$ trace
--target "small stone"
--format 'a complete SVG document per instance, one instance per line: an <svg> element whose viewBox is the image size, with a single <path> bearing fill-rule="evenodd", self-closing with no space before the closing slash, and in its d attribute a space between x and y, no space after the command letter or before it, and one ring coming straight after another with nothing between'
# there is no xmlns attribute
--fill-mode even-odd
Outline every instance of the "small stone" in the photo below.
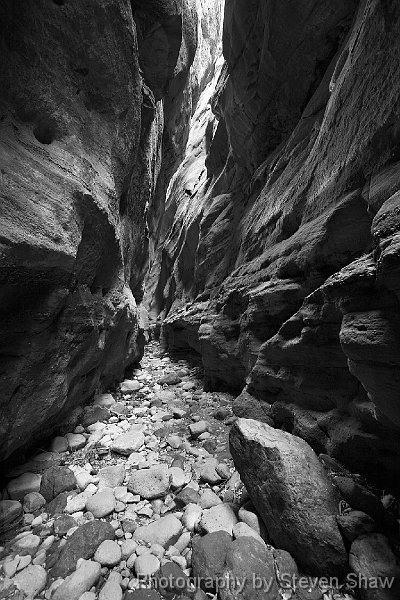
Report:
<svg viewBox="0 0 400 600"><path fill-rule="evenodd" d="M24 501L23 505L24 511L30 513L34 513L45 505L46 501L44 497L38 492L31 492L24 497Z"/></svg>
<svg viewBox="0 0 400 600"><path fill-rule="evenodd" d="M175 435L171 435L166 438L166 440L167 444L174 449L178 449L181 447L182 443L182 438L179 436Z"/></svg>
<svg viewBox="0 0 400 600"><path fill-rule="evenodd" d="M128 456L139 449L144 443L144 438L143 427L140 425L134 425L127 432L120 435L114 440L111 446L111 450L118 454Z"/></svg>
<svg viewBox="0 0 400 600"><path fill-rule="evenodd" d="M120 385L120 389L122 393L126 393L139 391L143 386L139 381L135 380L124 380Z"/></svg>
<svg viewBox="0 0 400 600"><path fill-rule="evenodd" d="M99 489L106 487L113 488L121 486L125 478L126 471L124 465L115 465L101 468L98 473L99 481Z"/></svg>
<svg viewBox="0 0 400 600"><path fill-rule="evenodd" d="M149 525L138 527L133 534L133 539L142 540L151 544L157 543L165 548L168 547L178 539L182 531L182 523L173 515L169 515L159 519L159 520L149 524Z"/></svg>
<svg viewBox="0 0 400 600"><path fill-rule="evenodd" d="M191 536L190 532L183 532L179 538L174 544L176 548L179 553L183 553L189 545L191 540Z"/></svg>
<svg viewBox="0 0 400 600"><path fill-rule="evenodd" d="M53 525L55 533L60 536L64 536L71 528L76 526L76 522L74 518L68 515L62 515L55 520Z"/></svg>
<svg viewBox="0 0 400 600"><path fill-rule="evenodd" d="M261 533L261 529L260 520L257 514L251 510L247 508L247 505L245 505L240 508L238 512L238 516L239 520L245 523L255 531L259 534Z"/></svg>
<svg viewBox="0 0 400 600"><path fill-rule="evenodd" d="M17 478L10 481L7 486L7 490L11 500L19 500L23 499L26 495L32 492L40 492L41 479L42 479L40 475L33 473L25 473Z"/></svg>
<svg viewBox="0 0 400 600"><path fill-rule="evenodd" d="M9 578L15 577L14 576L18 567L20 560L19 554L13 558L9 557L8 556L2 566L4 575ZM1 592L1 587L0 590Z"/></svg>
<svg viewBox="0 0 400 600"><path fill-rule="evenodd" d="M84 470L82 470L75 474L76 478L77 487L82 491L84 491L92 482L93 484L93 478L88 471Z"/></svg>
<svg viewBox="0 0 400 600"><path fill-rule="evenodd" d="M63 492L73 490L76 486L76 479L72 470L67 467L59 466L48 468L44 473L41 480L40 492L48 503Z"/></svg>
<svg viewBox="0 0 400 600"><path fill-rule="evenodd" d="M122 596L123 594L121 586L122 578L120 574L113 570L110 574L106 583L101 590L99 594L99 600L122 600Z"/></svg>
<svg viewBox="0 0 400 600"><path fill-rule="evenodd" d="M184 526L190 531L194 531L194 530L200 522L202 514L202 509L199 505L195 504L188 504L185 508L182 520Z"/></svg>
<svg viewBox="0 0 400 600"><path fill-rule="evenodd" d="M17 572L22 570L26 568L32 561L32 556L30 555L24 555L26 556L22 556L19 560L17 568Z"/></svg>
<svg viewBox="0 0 400 600"><path fill-rule="evenodd" d="M112 395L108 393L104 394L101 394L95 397L94 401L94 405L102 406L107 408L111 406L115 401Z"/></svg>
<svg viewBox="0 0 400 600"><path fill-rule="evenodd" d="M202 512L202 517L200 525L207 533L218 531L225 531L231 535L232 535L234 525L237 523L237 518L230 505L226 504L220 504Z"/></svg>
<svg viewBox="0 0 400 600"><path fill-rule="evenodd" d="M160 567L160 563L159 559L155 556L151 554L145 554L136 558L134 566L135 566L135 571L138 578L147 578L152 576L158 571Z"/></svg>
<svg viewBox="0 0 400 600"><path fill-rule="evenodd" d="M263 540L259 534L251 527L247 524L243 522L240 522L235 525L234 524L232 532L235 539L246 536L248 537L252 537L260 541L261 542L263 542Z"/></svg>
<svg viewBox="0 0 400 600"><path fill-rule="evenodd" d="M23 537L18 539L13 545L13 549L22 556L27 554L34 555L40 544L41 540L39 536L32 534L28 534Z"/></svg>
<svg viewBox="0 0 400 600"><path fill-rule="evenodd" d="M201 507L201 508L206 509L212 508L212 507L222 503L222 501L211 489L207 488L201 492L200 497L199 503Z"/></svg>
<svg viewBox="0 0 400 600"><path fill-rule="evenodd" d="M218 474L216 470L217 462L215 459L207 459L204 463L200 470L200 479L205 482L211 485L215 485L221 482L221 478L219 474Z"/></svg>
<svg viewBox="0 0 400 600"><path fill-rule="evenodd" d="M30 565L14 577L14 582L26 595L30 599L34 598L45 588L47 580L47 574L45 569L39 565Z"/></svg>
<svg viewBox="0 0 400 600"><path fill-rule="evenodd" d="M189 504L200 504L201 500L200 494L189 485L176 495L175 499L178 506L185 506Z"/></svg>
<svg viewBox="0 0 400 600"><path fill-rule="evenodd" d="M157 383L160 385L166 385L170 386L171 385L175 385L181 383L181 378L177 375L173 373L169 373L159 379Z"/></svg>
<svg viewBox="0 0 400 600"><path fill-rule="evenodd" d="M200 435L208 430L209 425L207 421L201 420L200 421L193 423L189 426L190 434L193 439L197 439Z"/></svg>
<svg viewBox="0 0 400 600"><path fill-rule="evenodd" d="M49 450L50 452L61 453L66 452L68 449L68 441L66 437L62 436L58 436L54 438L50 444Z"/></svg>
<svg viewBox="0 0 400 600"><path fill-rule="evenodd" d="M81 434L72 433L68 433L67 435L66 433L66 440L67 438L69 448L71 452L76 451L82 448L86 445L86 437Z"/></svg>
<svg viewBox="0 0 400 600"><path fill-rule="evenodd" d="M169 471L168 466L164 464L160 464L149 469L144 469L133 473L128 484L128 489L134 494L138 494L142 497L149 500L162 497L168 492L169 486Z"/></svg>
<svg viewBox="0 0 400 600"><path fill-rule="evenodd" d="M175 490L182 488L185 484L185 474L183 470L178 467L171 467L169 470L170 480L170 484L172 489Z"/></svg>
<svg viewBox="0 0 400 600"><path fill-rule="evenodd" d="M350 542L354 541L359 536L373 532L375 528L375 523L371 517L362 511L351 511L351 512L338 516L337 519L339 527L346 539Z"/></svg>
<svg viewBox="0 0 400 600"><path fill-rule="evenodd" d="M0 533L8 531L19 524L22 518L23 510L22 504L18 501L12 500L2 500L0 503Z"/></svg>
<svg viewBox="0 0 400 600"><path fill-rule="evenodd" d="M138 546L138 544L135 540L131 539L127 539L129 540L124 541L121 546L121 558L124 560L128 559L132 554L134 554Z"/></svg>
<svg viewBox="0 0 400 600"><path fill-rule="evenodd" d="M105 488L87 499L86 506L86 510L92 513L95 518L103 518L107 516L113 512L115 508L116 502L112 488Z"/></svg>
<svg viewBox="0 0 400 600"><path fill-rule="evenodd" d="M100 545L96 551L94 556L94 560L98 562L103 566L112 567L116 566L121 560L122 556L121 549L118 543L114 541L110 540L104 540Z"/></svg>
<svg viewBox="0 0 400 600"><path fill-rule="evenodd" d="M83 560L80 564L76 571L66 578L64 582L57 588L51 600L79 600L81 596L92 588L100 578L101 570L99 563L92 561Z"/></svg>

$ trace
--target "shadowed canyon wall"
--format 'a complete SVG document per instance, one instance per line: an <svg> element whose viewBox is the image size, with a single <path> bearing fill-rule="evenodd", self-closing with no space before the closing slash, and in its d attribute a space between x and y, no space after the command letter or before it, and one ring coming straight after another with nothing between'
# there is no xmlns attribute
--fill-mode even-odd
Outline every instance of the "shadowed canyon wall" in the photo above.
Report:
<svg viewBox="0 0 400 600"><path fill-rule="evenodd" d="M162 326L162 341L172 350L192 349L201 354L208 388L241 392L235 403L236 414L265 420L304 438L318 452L325 452L347 464L354 472L368 474L380 487L396 486L399 479L400 396L399 392L400 342L399 286L400 278L400 103L400 7L394 0L324 1L227 0L223 36L223 63L197 106L187 150L168 191L161 237L152 260L148 284L150 313Z"/></svg>
<svg viewBox="0 0 400 600"><path fill-rule="evenodd" d="M215 57L221 10L212 10L212 0L131 0L20 0L5 0L0 7L0 39L2 58L0 69L0 316L0 461L48 436L97 392L123 376L125 369L141 359L145 340L145 311L142 307L143 283L149 249L147 209L156 197L161 204L174 167L185 148L190 118Z"/></svg>

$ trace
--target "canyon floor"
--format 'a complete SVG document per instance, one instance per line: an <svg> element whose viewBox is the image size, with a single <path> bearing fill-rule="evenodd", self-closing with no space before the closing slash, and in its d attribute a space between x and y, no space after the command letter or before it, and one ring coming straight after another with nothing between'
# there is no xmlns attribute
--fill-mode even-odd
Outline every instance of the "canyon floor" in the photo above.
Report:
<svg viewBox="0 0 400 600"><path fill-rule="evenodd" d="M58 600L149 600L177 597L204 600L218 593L220 598L249 598L312 600L341 600L354 598L345 586L336 589L322 579L310 579L308 584L297 587L299 571L291 555L268 544L265 528L233 464L229 449L229 429L236 419L232 411L232 398L229 394L203 391L201 367L190 360L167 356L155 341L148 345L140 367L110 393L97 396L93 404L87 406L81 423L73 432L54 438L48 446L11 474L1 502L0 525L2 544L0 551L0 598L17 600L42 598ZM269 582L264 590L256 589L250 580L243 584L250 575ZM342 500L338 510L344 517L354 513ZM364 515L364 534L371 519Z"/></svg>

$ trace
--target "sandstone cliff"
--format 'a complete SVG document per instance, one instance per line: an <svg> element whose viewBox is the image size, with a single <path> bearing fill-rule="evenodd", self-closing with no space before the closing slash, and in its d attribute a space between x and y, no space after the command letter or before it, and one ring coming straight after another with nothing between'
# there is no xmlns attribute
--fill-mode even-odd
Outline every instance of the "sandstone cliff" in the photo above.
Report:
<svg viewBox="0 0 400 600"><path fill-rule="evenodd" d="M150 306L163 320L163 338L170 349L193 349L201 354L209 388L247 389L236 401L237 413L248 417L255 397L275 424L305 438L317 452L328 452L358 472L369 473L380 486L394 485L399 479L399 264L399 209L400 165L399 161L400 9L395 0L329 1L289 1L232 0L226 4L223 38L224 66L215 85L211 113L196 116L208 120L190 142L189 151L168 192L168 232L158 250L158 279Z"/></svg>
<svg viewBox="0 0 400 600"><path fill-rule="evenodd" d="M1 178L0 267L1 300L0 349L0 459L51 434L74 409L88 401L98 389L102 389L123 376L125 369L140 359L144 344L143 278L148 256L147 207L157 193L162 197L176 161L185 147L191 113L204 83L204 75L214 62L214 35L209 45L203 41L196 58L198 39L205 40L218 25L207 1L130 0L40 0L34 2L7 0L0 6L0 35L2 54L0 72L0 169ZM195 58L203 68L190 75L190 68ZM177 117L187 114L176 128ZM206 32L199 37L198 28Z"/></svg>

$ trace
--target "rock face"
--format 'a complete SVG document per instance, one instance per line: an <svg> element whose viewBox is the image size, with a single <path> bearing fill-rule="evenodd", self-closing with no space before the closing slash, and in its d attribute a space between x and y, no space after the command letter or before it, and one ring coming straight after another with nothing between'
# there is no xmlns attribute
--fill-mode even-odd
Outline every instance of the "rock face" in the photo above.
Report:
<svg viewBox="0 0 400 600"><path fill-rule="evenodd" d="M185 147L190 117L214 58L214 42L206 42L221 14L212 10L212 0L198 0L175 3L167 1L91 0L83 4L40 0L28 8L7 0L0 7L0 34L3 57L1 70L0 117L1 187L0 260L1 314L0 337L0 460L52 433L76 407L88 401L96 391L123 377L126 367L141 359L144 344L145 310L141 304L148 249L146 207L156 197L163 197L175 164ZM198 28L205 32L198 48ZM194 59L198 67L189 71Z"/></svg>
<svg viewBox="0 0 400 600"><path fill-rule="evenodd" d="M307 440L317 452L325 452L374 479L382 487L398 487L400 410L398 401L399 373L399 212L400 166L398 150L400 26L400 8L396 2L329 0L275 3L271 0L233 0L226 4L223 38L224 62L199 104L185 156L168 191L165 215L152 213L165 233L156 250L148 280L150 313L163 319L162 339L170 349L193 349L201 354L209 387L243 391L248 376L247 392L258 402L273 405L268 415L279 425ZM245 401L255 415L254 403Z"/></svg>
<svg viewBox="0 0 400 600"><path fill-rule="evenodd" d="M317 457L306 442L285 432L279 431L253 420L239 419L232 428L230 436L230 447L235 464L257 510L264 520L269 537L274 545L289 552L304 569L308 573L319 575L326 573L344 575L347 567L347 555L336 520L339 499L332 484Z"/></svg>

